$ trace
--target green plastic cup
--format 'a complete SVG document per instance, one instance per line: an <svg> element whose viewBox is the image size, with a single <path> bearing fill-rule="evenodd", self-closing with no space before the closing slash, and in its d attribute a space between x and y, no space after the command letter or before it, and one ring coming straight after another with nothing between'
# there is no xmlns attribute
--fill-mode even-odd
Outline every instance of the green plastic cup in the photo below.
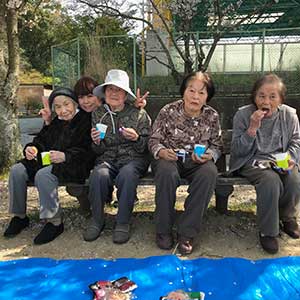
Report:
<svg viewBox="0 0 300 300"><path fill-rule="evenodd" d="M42 152L41 154L42 160L42 164L43 166L50 165L51 163L50 156L50 152Z"/></svg>
<svg viewBox="0 0 300 300"><path fill-rule="evenodd" d="M276 163L277 167L284 169L287 169L289 166L288 162L290 158L290 155L286 152L284 153L279 153L275 154Z"/></svg>

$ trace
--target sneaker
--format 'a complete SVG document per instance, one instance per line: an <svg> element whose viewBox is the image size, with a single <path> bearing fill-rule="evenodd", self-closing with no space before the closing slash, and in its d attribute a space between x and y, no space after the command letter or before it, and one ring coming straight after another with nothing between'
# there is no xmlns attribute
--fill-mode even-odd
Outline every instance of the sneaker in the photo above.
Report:
<svg viewBox="0 0 300 300"><path fill-rule="evenodd" d="M17 217L19 216L14 216L10 221L9 225L8 226L3 235L5 236L3 237L13 237L20 233L22 230L29 226L29 219L26 215L24 218Z"/></svg>
<svg viewBox="0 0 300 300"><path fill-rule="evenodd" d="M34 239L34 244L39 245L48 243L52 241L58 237L64 230L64 227L63 223L62 223L58 225L54 225L53 223L49 222L47 222L41 231Z"/></svg>
<svg viewBox="0 0 300 300"><path fill-rule="evenodd" d="M83 234L83 239L90 242L96 240L100 235L104 228L105 225L104 222L102 226L99 226L92 218L90 222L90 223L86 229Z"/></svg>
<svg viewBox="0 0 300 300"><path fill-rule="evenodd" d="M282 224L282 230L291 237L295 239L299 239L300 235L300 231L299 226L296 220L294 219L292 219L288 221L283 221Z"/></svg>
<svg viewBox="0 0 300 300"><path fill-rule="evenodd" d="M157 233L156 236L156 243L159 248L165 250L169 250L173 248L174 242L172 234L167 234Z"/></svg>
<svg viewBox="0 0 300 300"><path fill-rule="evenodd" d="M127 242L130 238L130 225L128 224L116 224L115 228L113 232L113 242L117 244L122 244Z"/></svg>
<svg viewBox="0 0 300 300"><path fill-rule="evenodd" d="M276 237L268 236L262 236L260 233L259 236L260 243L263 249L267 252L271 254L275 254L278 252L279 248L278 241Z"/></svg>
<svg viewBox="0 0 300 300"><path fill-rule="evenodd" d="M178 235L178 250L181 255L185 256L191 254L193 250L193 238L186 237L184 236Z"/></svg>

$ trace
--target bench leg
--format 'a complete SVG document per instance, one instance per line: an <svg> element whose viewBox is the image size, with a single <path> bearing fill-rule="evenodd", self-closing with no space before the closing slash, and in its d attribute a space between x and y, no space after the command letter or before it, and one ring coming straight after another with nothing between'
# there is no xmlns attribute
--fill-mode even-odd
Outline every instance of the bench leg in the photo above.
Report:
<svg viewBox="0 0 300 300"><path fill-rule="evenodd" d="M221 186L216 186L215 192L216 204L216 210L221 214L226 214L228 210L228 200L229 196L233 191L234 189L232 185L223 185Z"/></svg>

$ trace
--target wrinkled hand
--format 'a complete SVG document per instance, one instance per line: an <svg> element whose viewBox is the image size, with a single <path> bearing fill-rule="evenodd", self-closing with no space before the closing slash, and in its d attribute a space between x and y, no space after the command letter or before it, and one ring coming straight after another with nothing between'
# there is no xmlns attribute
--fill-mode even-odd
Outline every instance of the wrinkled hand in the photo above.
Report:
<svg viewBox="0 0 300 300"><path fill-rule="evenodd" d="M175 152L173 151L175 150L169 149L161 149L160 151L159 149L158 156L161 160L162 159L170 161L177 161L178 159L178 158Z"/></svg>
<svg viewBox="0 0 300 300"><path fill-rule="evenodd" d="M120 128L121 133L124 137L126 139L133 141L137 141L139 137L138 133L132 128L129 128L121 127L121 130Z"/></svg>
<svg viewBox="0 0 300 300"><path fill-rule="evenodd" d="M38 152L37 148L33 146L28 146L27 148L26 146L25 152L25 156L27 160L31 160L35 159Z"/></svg>
<svg viewBox="0 0 300 300"><path fill-rule="evenodd" d="M97 145L101 144L100 143L100 130L99 132L96 128L92 128L91 131L91 137L93 142Z"/></svg>
<svg viewBox="0 0 300 300"><path fill-rule="evenodd" d="M277 171L282 174L290 174L295 166L296 166L296 162L290 159L289 161L288 159L288 168L284 169L278 168Z"/></svg>
<svg viewBox="0 0 300 300"><path fill-rule="evenodd" d="M44 108L39 111L39 115L41 115L46 125L49 125L51 122L51 110L49 104L48 97L42 96L42 100Z"/></svg>
<svg viewBox="0 0 300 300"><path fill-rule="evenodd" d="M65 161L65 153L60 151L50 150L49 153L50 153L50 157L51 163L61 163Z"/></svg>
<svg viewBox="0 0 300 300"><path fill-rule="evenodd" d="M138 87L137 89L136 95L137 97L135 101L135 105L137 108L141 108L141 109L145 107L147 103L147 100L146 99L149 94L148 90L141 98L140 91L140 90Z"/></svg>
<svg viewBox="0 0 300 300"><path fill-rule="evenodd" d="M208 161L213 159L212 154L210 153L205 153L200 156L200 157L194 153L193 152L191 156L192 158L192 159L195 163L202 164Z"/></svg>
<svg viewBox="0 0 300 300"><path fill-rule="evenodd" d="M256 131L260 128L261 124L261 121L264 117L267 112L265 112L261 110L256 110L250 117L250 124L248 130L247 130L250 136L254 136L256 135Z"/></svg>

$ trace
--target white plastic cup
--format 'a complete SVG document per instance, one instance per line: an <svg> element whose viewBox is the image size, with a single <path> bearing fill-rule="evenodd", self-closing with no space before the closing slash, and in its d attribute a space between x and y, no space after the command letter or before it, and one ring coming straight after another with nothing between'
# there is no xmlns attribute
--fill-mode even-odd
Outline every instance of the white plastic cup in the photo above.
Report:
<svg viewBox="0 0 300 300"><path fill-rule="evenodd" d="M104 139L106 134L107 126L107 125L101 123L97 123L96 126L97 131L101 132L100 133L100 139Z"/></svg>
<svg viewBox="0 0 300 300"><path fill-rule="evenodd" d="M51 164L50 153L51 152L42 152L41 155L42 161L42 165L44 166L49 165Z"/></svg>
<svg viewBox="0 0 300 300"><path fill-rule="evenodd" d="M194 153L199 157L205 153L206 149L205 145L199 144L195 144L194 147Z"/></svg>

